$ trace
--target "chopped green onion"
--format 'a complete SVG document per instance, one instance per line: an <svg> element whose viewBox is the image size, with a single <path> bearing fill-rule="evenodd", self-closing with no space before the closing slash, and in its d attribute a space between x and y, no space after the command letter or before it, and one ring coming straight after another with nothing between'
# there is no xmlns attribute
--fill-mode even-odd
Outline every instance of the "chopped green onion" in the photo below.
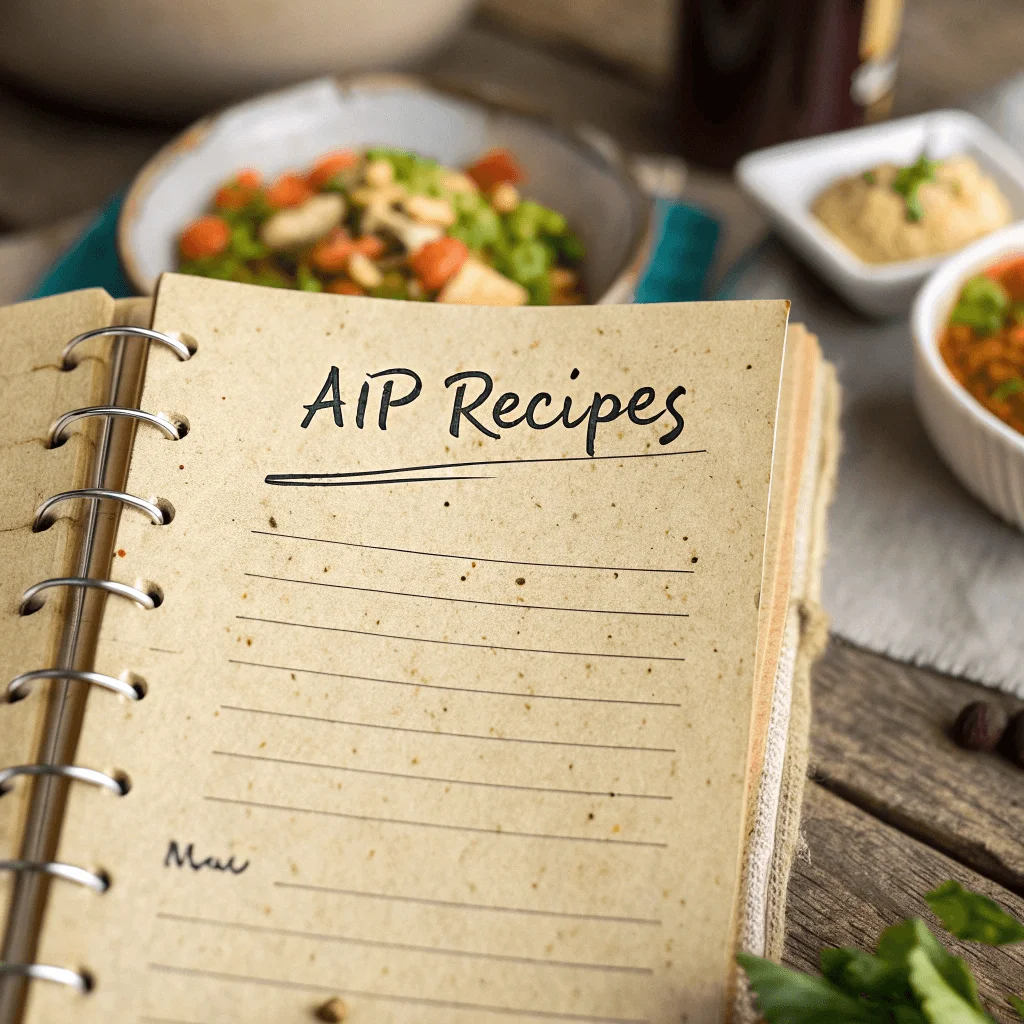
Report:
<svg viewBox="0 0 1024 1024"><path fill-rule="evenodd" d="M519 243L512 248L508 257L508 275L515 281L525 286L541 278L546 278L551 260L551 252L546 246L537 241L527 241Z"/></svg>
<svg viewBox="0 0 1024 1024"><path fill-rule="evenodd" d="M232 228L230 248L231 252L240 259L246 261L264 258L268 252L267 248L254 237L253 225L243 221Z"/></svg>
<svg viewBox="0 0 1024 1024"><path fill-rule="evenodd" d="M321 292L323 288L322 282L305 264L301 263L297 266L296 273L297 284L300 290L311 292Z"/></svg>
<svg viewBox="0 0 1024 1024"><path fill-rule="evenodd" d="M1017 376L1008 379L1000 384L991 394L991 399L995 401L1002 402L1015 395L1024 393L1024 378Z"/></svg>

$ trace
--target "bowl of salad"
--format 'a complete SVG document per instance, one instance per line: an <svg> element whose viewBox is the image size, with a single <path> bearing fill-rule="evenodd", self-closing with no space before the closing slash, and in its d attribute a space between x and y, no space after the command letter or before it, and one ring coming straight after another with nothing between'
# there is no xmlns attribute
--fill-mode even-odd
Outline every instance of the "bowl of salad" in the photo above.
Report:
<svg viewBox="0 0 1024 1024"><path fill-rule="evenodd" d="M914 383L915 399L926 429L941 456L969 490L1006 521L1024 531L1024 222L1019 222L982 239L942 264L918 294L911 317L915 344Z"/></svg>
<svg viewBox="0 0 1024 1024"><path fill-rule="evenodd" d="M545 121L475 99L436 90L416 80L389 76L339 82L326 78L249 101L196 124L162 150L142 170L128 192L118 227L119 253L128 278L139 292L151 293L161 272L173 271L273 287L393 299L481 305L547 305L630 301L651 244L651 206L607 139L589 131L561 131Z"/></svg>

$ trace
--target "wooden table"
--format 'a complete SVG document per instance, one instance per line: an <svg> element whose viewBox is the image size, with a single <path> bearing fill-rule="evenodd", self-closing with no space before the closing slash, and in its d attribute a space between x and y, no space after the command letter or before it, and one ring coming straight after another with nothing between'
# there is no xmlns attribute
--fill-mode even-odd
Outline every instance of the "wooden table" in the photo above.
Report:
<svg viewBox="0 0 1024 1024"><path fill-rule="evenodd" d="M881 929L910 915L928 916L920 895L947 877L985 892L1024 918L1024 773L996 756L962 753L948 738L949 727L962 704L979 697L1000 700L1011 710L1020 704L962 681L896 663L834 640L814 671L811 779L806 792L803 821L806 846L796 861L790 887L785 961L812 969L822 946L847 944L870 948ZM593 121L638 150L657 152L671 145L661 98L668 62L672 0L485 0L481 14L426 69L465 80L488 80L522 93L525 87L563 116ZM82 213L114 192L169 133L169 128L123 124L70 112L0 88L0 230L0 301L13 301L82 225ZM1018 0L909 0L898 113L951 104L1018 71L1024 20ZM764 231L764 224L726 178L693 172L687 195L716 211L729 225L716 273ZM999 1020L1016 1020L1002 1000L1007 992L1024 993L1024 952L1019 946L1000 950L961 948Z"/></svg>

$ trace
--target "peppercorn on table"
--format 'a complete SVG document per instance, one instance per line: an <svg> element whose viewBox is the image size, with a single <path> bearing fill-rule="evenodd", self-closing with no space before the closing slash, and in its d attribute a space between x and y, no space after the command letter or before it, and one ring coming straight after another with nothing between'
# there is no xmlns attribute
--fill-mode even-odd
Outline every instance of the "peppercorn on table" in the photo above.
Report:
<svg viewBox="0 0 1024 1024"><path fill-rule="evenodd" d="M924 912L921 895L948 877L984 892L1021 917L1024 913L1024 807L1021 771L998 754L970 753L956 747L949 732L962 706L982 697L1015 712L1021 704L963 681L897 663L834 640L813 671L811 781L806 790L802 827L807 847L796 861L789 891L785 963L813 970L823 945L871 946L884 927ZM665 61L661 35L671 11L669 0L651 0L639 5L618 0L592 5L486 0L485 14L460 32L426 70L471 82L485 79L518 93L529 92L567 118L587 118L642 152L671 149L671 133L659 115ZM19 93L0 90L0 224L10 232L0 238L0 301L15 301L79 228L80 221L53 224L101 202L162 142L164 129L76 116ZM972 8L969 47L963 43L962 6L957 0L924 0L908 6L901 80L902 112L955 103L958 97L986 87L1019 67L1018 35L1008 29L1018 0L979 0ZM765 228L727 178L691 172L685 198L709 207L728 227L714 272L719 275ZM1024 957L1019 946L992 948L952 944L977 977L981 994L1002 1021L1015 1020L1004 993L1024 991ZM569 37L564 59L551 46ZM603 54L599 62L587 59L588 45ZM67 181L67 166L76 167L74 181ZM618 71L624 62L640 75Z"/></svg>

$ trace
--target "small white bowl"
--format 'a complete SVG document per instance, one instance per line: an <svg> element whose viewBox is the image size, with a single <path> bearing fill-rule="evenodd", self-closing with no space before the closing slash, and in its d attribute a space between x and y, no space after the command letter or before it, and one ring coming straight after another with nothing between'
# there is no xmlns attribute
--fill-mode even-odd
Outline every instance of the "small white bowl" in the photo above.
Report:
<svg viewBox="0 0 1024 1024"><path fill-rule="evenodd" d="M968 490L1004 520L1024 531L1024 437L981 405L954 379L939 351L939 339L966 280L1006 257L1024 253L1024 222L1003 229L971 245L945 262L929 279L914 301L911 320L914 342L914 390L917 407L927 432L943 459Z"/></svg>
<svg viewBox="0 0 1024 1024"><path fill-rule="evenodd" d="M993 178L1011 205L1014 220L1024 219L1024 160L981 120L963 111L948 109L759 150L743 158L736 167L737 182L754 199L783 236L824 279L857 308L876 317L905 314L920 283L950 254L888 264L868 264L842 245L810 212L814 199L834 181L884 163L911 164L924 153L934 160L962 154L970 155Z"/></svg>
<svg viewBox="0 0 1024 1024"><path fill-rule="evenodd" d="M194 124L162 149L143 167L128 190L117 227L118 253L129 281L142 295L153 292L159 274L176 268L178 238L184 226L207 209L217 187L242 167L255 167L271 178L285 170L306 168L318 157L335 148L383 145L405 148L454 167L464 165L492 146L506 146L514 152L529 177L523 192L562 213L587 249L582 271L588 294L597 302L630 302L652 245L652 203L633 178L614 142L587 126L559 130L546 120L483 99L442 91L408 76L368 75L342 81L324 78L252 99Z"/></svg>

